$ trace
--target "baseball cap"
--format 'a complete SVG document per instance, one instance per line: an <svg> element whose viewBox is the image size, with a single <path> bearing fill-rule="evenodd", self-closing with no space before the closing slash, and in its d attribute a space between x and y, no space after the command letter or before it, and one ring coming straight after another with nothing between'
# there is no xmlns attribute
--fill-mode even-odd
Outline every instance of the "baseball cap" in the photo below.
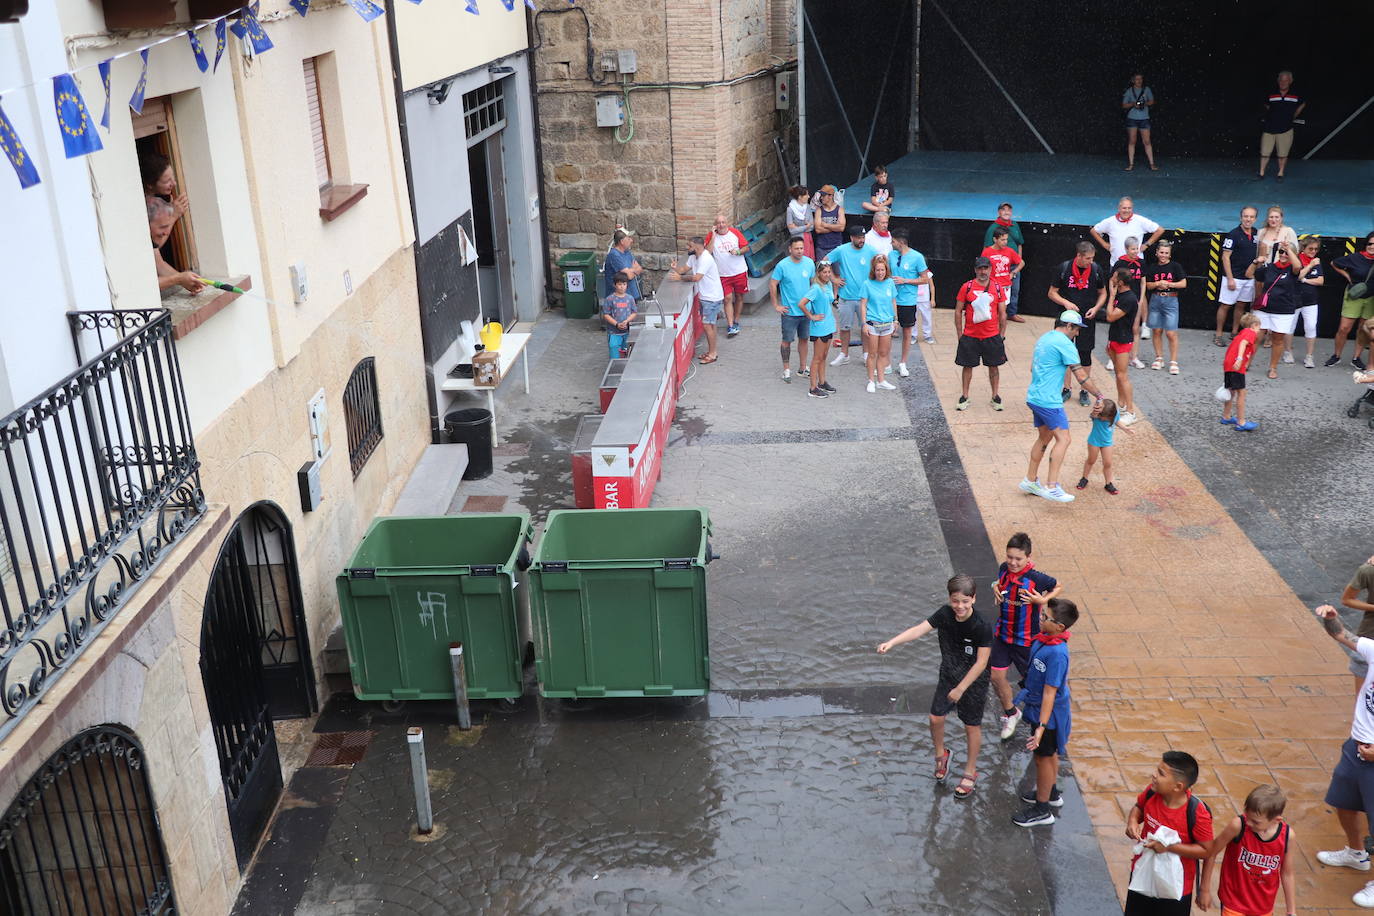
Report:
<svg viewBox="0 0 1374 916"><path fill-rule="evenodd" d="M1058 319L1058 323L1063 324L1069 324L1081 327L1085 326L1083 319L1078 312L1071 310L1065 310L1060 315Z"/></svg>
<svg viewBox="0 0 1374 916"><path fill-rule="evenodd" d="M863 226L856 224L851 224L848 229L848 236L851 237L862 236L866 234L866 231Z"/></svg>
<svg viewBox="0 0 1374 916"><path fill-rule="evenodd" d="M989 258L981 256L978 256L973 263L974 268L990 267L991 263Z"/></svg>

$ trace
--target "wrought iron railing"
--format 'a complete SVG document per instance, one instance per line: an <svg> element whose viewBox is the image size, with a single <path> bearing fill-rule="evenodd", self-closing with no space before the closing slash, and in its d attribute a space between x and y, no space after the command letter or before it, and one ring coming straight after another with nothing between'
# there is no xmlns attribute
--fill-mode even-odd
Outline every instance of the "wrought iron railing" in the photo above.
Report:
<svg viewBox="0 0 1374 916"><path fill-rule="evenodd" d="M68 313L78 348L93 341L99 352L63 380L0 420L0 548L8 559L9 572L0 579L0 710L0 737L6 735L104 628L173 545L206 512L169 312L158 309Z"/></svg>

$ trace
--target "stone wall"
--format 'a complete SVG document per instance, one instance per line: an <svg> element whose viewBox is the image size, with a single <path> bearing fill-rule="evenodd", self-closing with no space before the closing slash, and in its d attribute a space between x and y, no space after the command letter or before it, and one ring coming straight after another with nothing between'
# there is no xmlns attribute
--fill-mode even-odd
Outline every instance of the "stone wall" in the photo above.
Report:
<svg viewBox="0 0 1374 916"><path fill-rule="evenodd" d="M772 141L783 121L773 110L773 77L770 73L729 86L722 83L793 60L792 31L796 0L652 0L640 5L634 17L624 16L624 4L601 0L579 2L591 25L593 77L603 79L598 65L603 51L635 49L639 63L628 96L634 122L633 137L618 143L614 129L595 127L595 95L622 91L614 74L605 74L606 84L594 85L586 73L587 35L581 13L541 16L535 70L539 100L545 200L552 258L571 250L605 251L617 223L636 232L636 252L655 285L672 257L684 250L686 237L703 233L721 210L735 223L758 214L780 226L786 200Z"/></svg>

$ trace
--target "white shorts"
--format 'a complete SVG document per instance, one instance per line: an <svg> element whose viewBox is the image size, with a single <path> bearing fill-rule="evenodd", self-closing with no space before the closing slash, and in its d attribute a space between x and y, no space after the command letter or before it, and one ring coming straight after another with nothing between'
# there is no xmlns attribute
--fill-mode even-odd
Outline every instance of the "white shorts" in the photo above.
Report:
<svg viewBox="0 0 1374 916"><path fill-rule="evenodd" d="M1225 277L1220 278L1219 303L1225 305L1231 305L1237 302L1251 303L1254 299L1254 279L1236 279L1236 290L1229 289L1229 284Z"/></svg>
<svg viewBox="0 0 1374 916"><path fill-rule="evenodd" d="M1304 330L1304 336L1307 338L1315 338L1317 334L1318 306L1316 305L1300 307L1297 314L1301 319Z"/></svg>
<svg viewBox="0 0 1374 916"><path fill-rule="evenodd" d="M1271 314L1266 310L1259 310L1255 313L1259 316L1261 329L1280 334L1291 335L1295 329L1298 315L1294 314Z"/></svg>

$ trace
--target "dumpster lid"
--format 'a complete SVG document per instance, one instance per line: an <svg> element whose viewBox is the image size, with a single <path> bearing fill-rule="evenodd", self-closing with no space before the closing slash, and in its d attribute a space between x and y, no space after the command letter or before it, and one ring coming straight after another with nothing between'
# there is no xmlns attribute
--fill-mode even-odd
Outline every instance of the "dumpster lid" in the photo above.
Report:
<svg viewBox="0 0 1374 916"><path fill-rule="evenodd" d="M580 251L569 251L559 258L557 262L560 267L594 267L596 262L596 256L594 252Z"/></svg>

